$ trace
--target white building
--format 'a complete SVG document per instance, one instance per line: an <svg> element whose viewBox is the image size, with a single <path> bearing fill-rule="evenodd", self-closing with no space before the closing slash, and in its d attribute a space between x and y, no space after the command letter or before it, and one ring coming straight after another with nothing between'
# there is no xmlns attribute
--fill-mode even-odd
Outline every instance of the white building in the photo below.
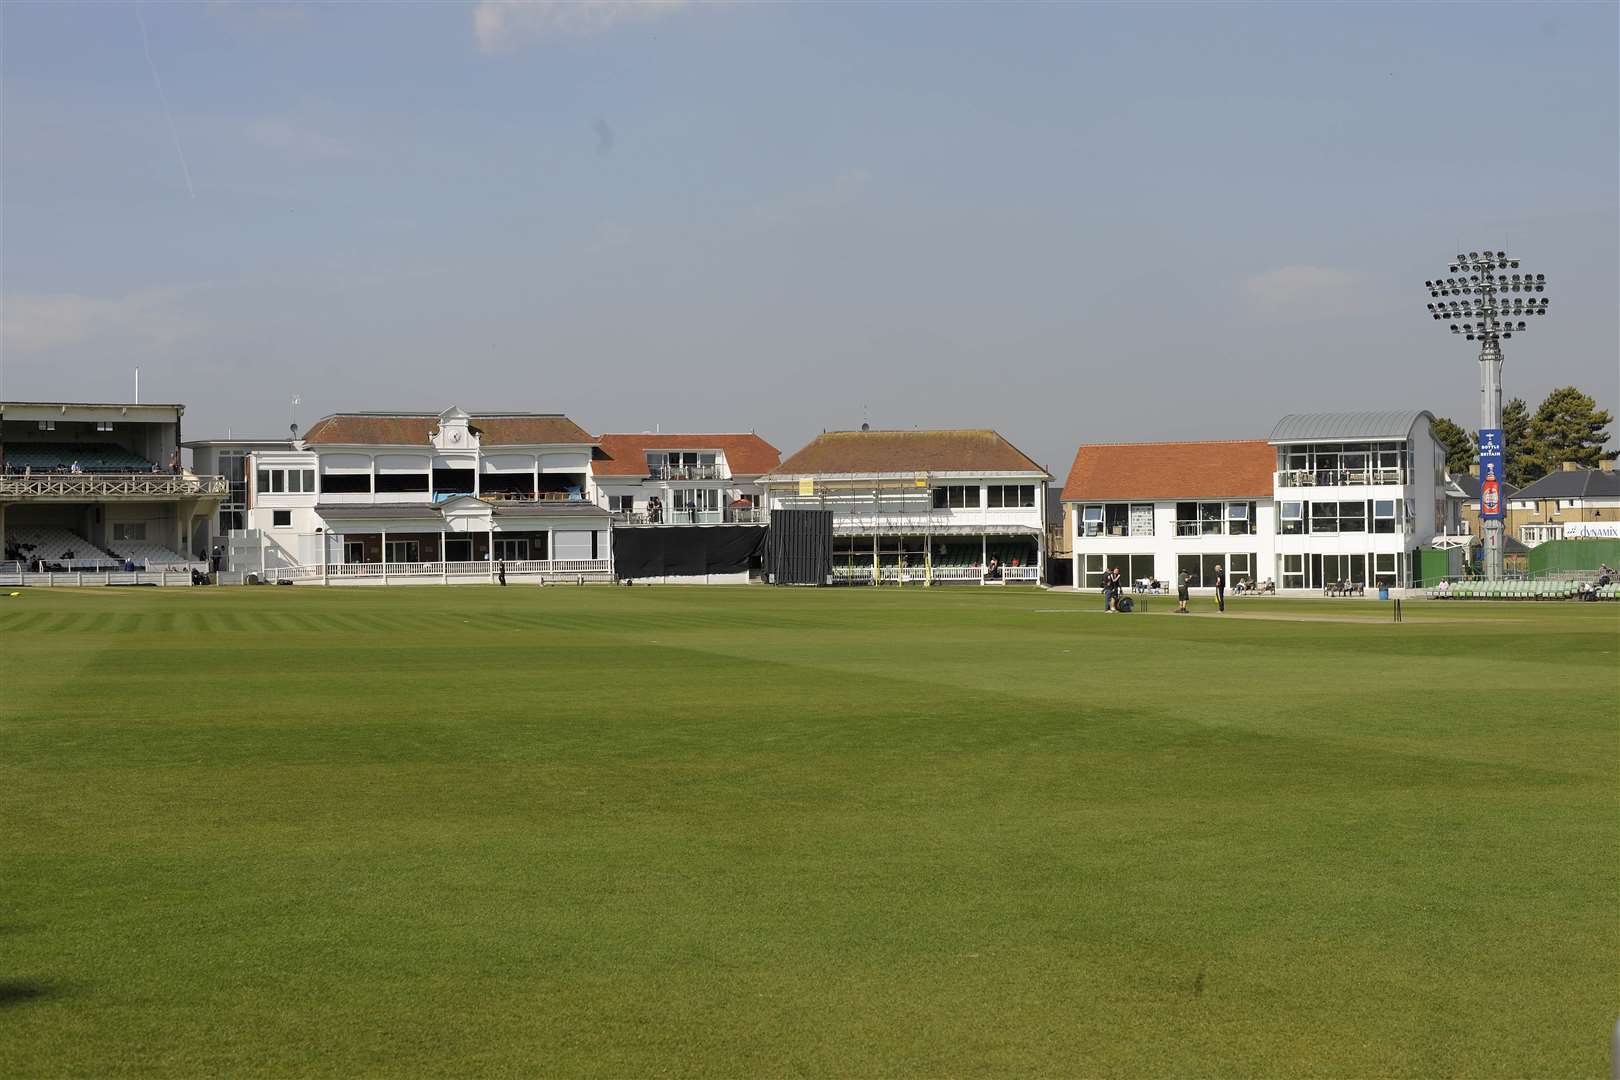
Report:
<svg viewBox="0 0 1620 1080"><path fill-rule="evenodd" d="M0 413L0 574L55 570L73 573L141 572L174 575L187 584L192 568L201 568L208 529L227 486L219 474L191 472L181 467L180 441L184 406L173 404L32 402L3 402Z"/></svg>
<svg viewBox="0 0 1620 1080"><path fill-rule="evenodd" d="M484 580L494 576L501 561L515 578L611 577L612 559L609 515L595 502L590 463L597 441L563 415L523 413L469 413L454 407L439 414L339 413L317 421L299 441L283 444L221 440L189 443L196 461L220 467L236 457L244 461L245 507L217 523L214 542L227 545L229 569L274 577L335 582Z"/></svg>
<svg viewBox="0 0 1620 1080"><path fill-rule="evenodd" d="M1429 412L1399 412L1289 415L1278 422L1266 440L1087 445L1080 447L1063 492L1078 587L1099 588L1104 569L1117 566L1129 579L1154 578L1169 584L1188 572L1196 585L1208 584L1217 564L1224 567L1229 582L1271 580L1284 589L1320 589L1336 582L1399 586L1411 579L1411 552L1446 534L1449 514L1442 447L1433 437Z"/></svg>
<svg viewBox="0 0 1620 1080"><path fill-rule="evenodd" d="M764 522L760 478L779 464L780 451L754 433L718 434L602 434L591 465L596 501L613 515L614 526L756 524Z"/></svg>
<svg viewBox="0 0 1620 1080"><path fill-rule="evenodd" d="M1044 505L1049 474L994 430L839 431L822 434L761 479L770 509L823 509L833 511L834 578L848 583L903 582L1039 582L1044 554Z"/></svg>

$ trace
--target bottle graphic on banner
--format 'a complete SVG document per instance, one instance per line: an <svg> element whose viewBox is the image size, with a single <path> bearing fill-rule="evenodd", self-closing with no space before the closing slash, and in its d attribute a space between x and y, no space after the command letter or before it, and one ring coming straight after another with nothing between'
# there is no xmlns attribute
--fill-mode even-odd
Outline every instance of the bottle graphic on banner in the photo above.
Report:
<svg viewBox="0 0 1620 1080"><path fill-rule="evenodd" d="M1495 472L1494 464L1487 464L1485 477L1482 484L1482 505L1484 513L1492 515L1499 513L1500 509L1500 484Z"/></svg>

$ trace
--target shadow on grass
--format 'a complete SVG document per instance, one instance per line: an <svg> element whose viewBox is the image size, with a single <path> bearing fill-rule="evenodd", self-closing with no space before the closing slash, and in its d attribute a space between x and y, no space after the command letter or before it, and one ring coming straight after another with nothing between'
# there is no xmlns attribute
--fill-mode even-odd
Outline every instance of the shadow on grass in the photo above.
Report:
<svg viewBox="0 0 1620 1080"><path fill-rule="evenodd" d="M0 1010L19 1007L61 996L65 991L62 986L48 982L35 980L0 980Z"/></svg>

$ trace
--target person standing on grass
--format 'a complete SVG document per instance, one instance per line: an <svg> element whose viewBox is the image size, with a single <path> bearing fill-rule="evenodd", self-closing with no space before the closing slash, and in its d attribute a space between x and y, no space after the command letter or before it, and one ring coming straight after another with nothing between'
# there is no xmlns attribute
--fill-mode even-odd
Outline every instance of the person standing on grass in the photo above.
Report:
<svg viewBox="0 0 1620 1080"><path fill-rule="evenodd" d="M507 585L506 574L506 568L504 558L498 563L498 579L499 585L503 587Z"/></svg>
<svg viewBox="0 0 1620 1080"><path fill-rule="evenodd" d="M1188 605L1191 576L1188 571L1182 570L1179 577L1177 613L1189 613Z"/></svg>
<svg viewBox="0 0 1620 1080"><path fill-rule="evenodd" d="M1219 611L1224 613L1224 598L1226 579L1223 567L1218 563L1215 568L1214 581L1214 587Z"/></svg>

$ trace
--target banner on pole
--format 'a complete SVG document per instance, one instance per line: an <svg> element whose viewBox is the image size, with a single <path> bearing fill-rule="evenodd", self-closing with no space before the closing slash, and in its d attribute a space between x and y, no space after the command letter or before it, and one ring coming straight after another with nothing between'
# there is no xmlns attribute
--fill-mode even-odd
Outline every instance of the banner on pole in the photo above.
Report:
<svg viewBox="0 0 1620 1080"><path fill-rule="evenodd" d="M1504 442L1502 429L1480 429L1478 433L1481 490L1480 495L1480 509L1482 520L1502 520L1507 514L1501 488L1504 471Z"/></svg>

